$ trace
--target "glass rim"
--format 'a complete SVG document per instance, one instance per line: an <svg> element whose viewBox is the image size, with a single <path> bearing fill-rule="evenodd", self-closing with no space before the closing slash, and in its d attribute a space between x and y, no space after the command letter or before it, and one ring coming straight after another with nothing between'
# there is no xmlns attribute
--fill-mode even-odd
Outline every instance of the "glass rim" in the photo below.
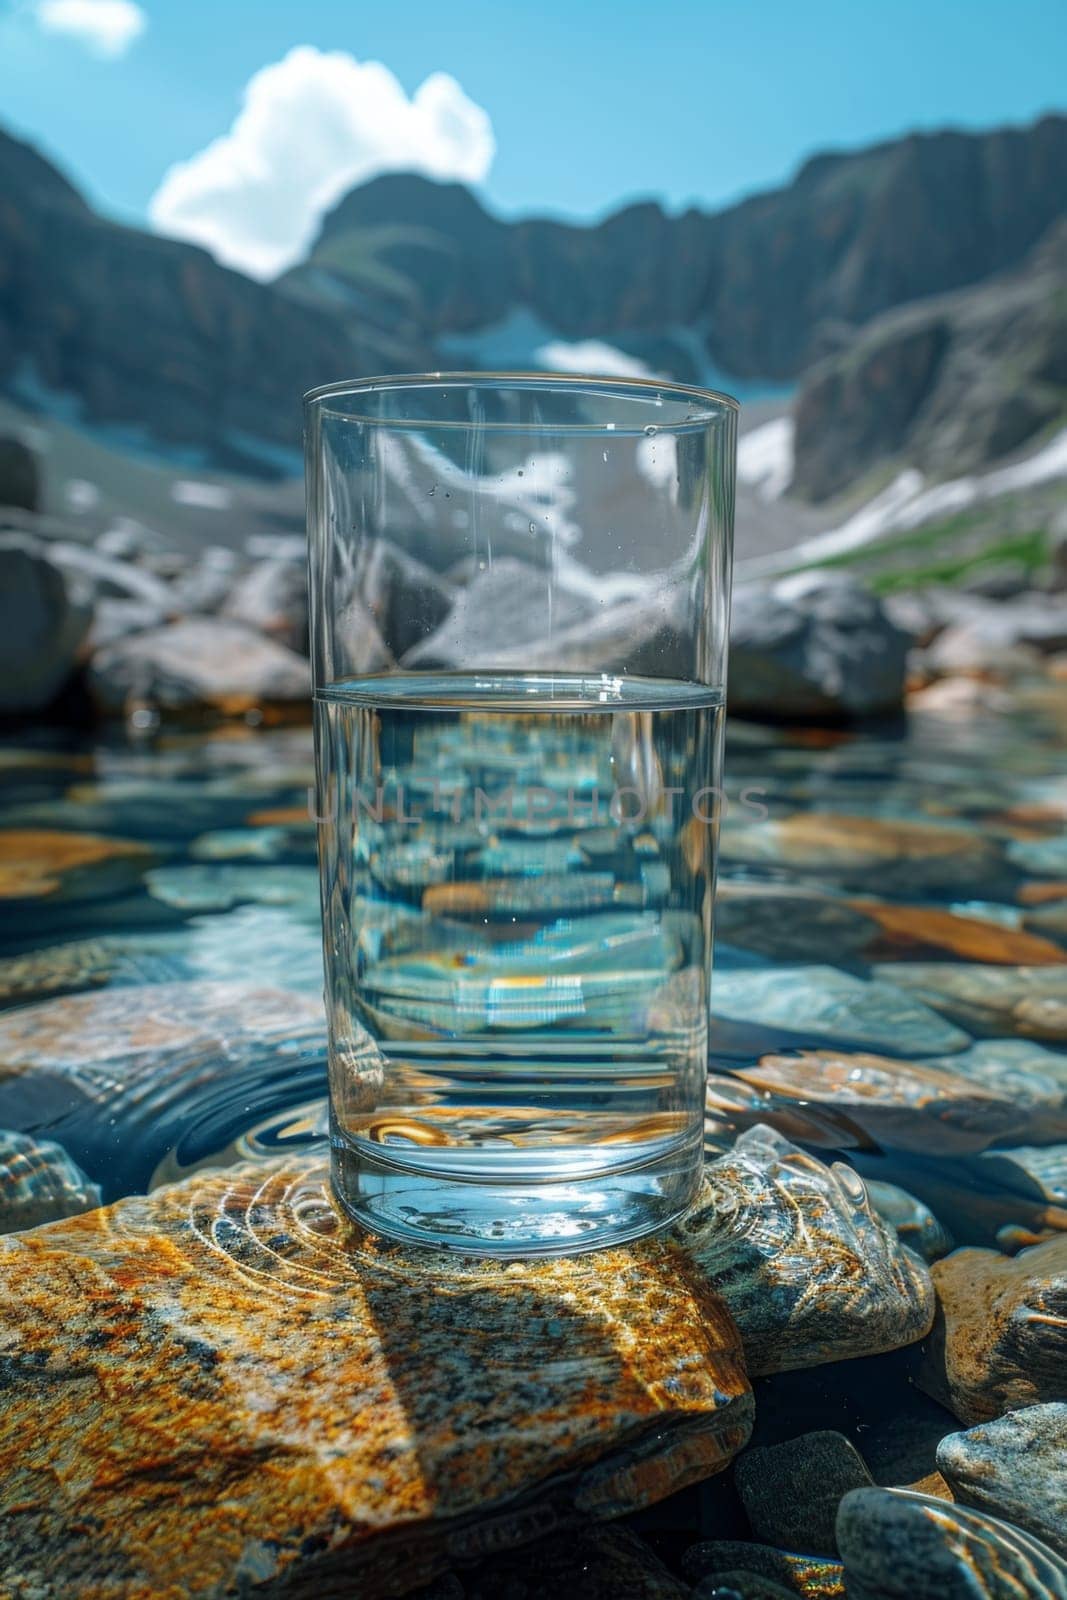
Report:
<svg viewBox="0 0 1067 1600"><path fill-rule="evenodd" d="M436 419L429 417L386 417L331 407L328 402L336 398L389 391L418 391L444 384L450 387L482 387L490 389L587 393L594 397L646 400L651 410L672 400L691 409L699 405L702 413L676 421L634 423L634 432L653 425L657 432L672 433L701 429L729 414L740 413L740 401L725 392L653 378L531 371L430 371L418 373L388 374L336 381L309 389L303 396L304 411L333 416L341 420L390 429L439 428L481 429L499 431L549 431L554 433L617 434L631 431L613 422L555 422L523 423L502 420Z"/></svg>

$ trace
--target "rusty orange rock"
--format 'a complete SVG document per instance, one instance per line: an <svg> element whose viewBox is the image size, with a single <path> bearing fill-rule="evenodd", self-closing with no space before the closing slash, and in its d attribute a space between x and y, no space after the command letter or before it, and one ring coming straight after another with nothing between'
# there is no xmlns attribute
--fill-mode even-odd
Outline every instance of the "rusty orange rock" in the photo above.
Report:
<svg viewBox="0 0 1067 1600"><path fill-rule="evenodd" d="M146 846L134 841L91 834L47 829L0 829L0 900L60 898L71 899L114 890L118 883L135 881L142 870L153 863L156 855Z"/></svg>
<svg viewBox="0 0 1067 1600"><path fill-rule="evenodd" d="M0 1350L7 1378L0 1424L0 1594L15 1573L42 1600L158 1600L162 1596L219 1596L242 1589L318 1596L339 1582L365 1599L405 1592L449 1565L565 1527L630 1510L723 1467L749 1437L752 1403L735 1323L689 1259L665 1240L576 1258L496 1264L385 1246L344 1220L328 1199L324 1156L312 1155L196 1176L183 1183L0 1243Z"/></svg>
<svg viewBox="0 0 1067 1600"><path fill-rule="evenodd" d="M1036 934L1013 929L986 919L965 916L933 907L899 905L854 898L850 903L854 909L874 919L881 927L886 945L891 948L928 948L949 952L968 960L994 964L1061 965L1067 963L1067 950Z"/></svg>
<svg viewBox="0 0 1067 1600"><path fill-rule="evenodd" d="M932 1268L939 1303L938 1316L926 1347L918 1383L968 1425L990 1420L1012 1409L1063 1398L1067 1392L1067 1233L1008 1257L980 1248L959 1249Z"/></svg>

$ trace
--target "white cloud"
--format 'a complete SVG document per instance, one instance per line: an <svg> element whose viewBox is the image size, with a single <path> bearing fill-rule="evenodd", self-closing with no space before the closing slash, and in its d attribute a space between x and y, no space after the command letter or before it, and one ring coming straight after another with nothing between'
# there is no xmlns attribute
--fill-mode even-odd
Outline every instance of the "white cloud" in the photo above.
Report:
<svg viewBox="0 0 1067 1600"><path fill-rule="evenodd" d="M46 32L65 35L77 40L98 56L113 59L122 55L146 28L146 18L142 8L131 0L38 0L35 13L39 26Z"/></svg>
<svg viewBox="0 0 1067 1600"><path fill-rule="evenodd" d="M468 98L452 76L434 72L409 98L391 71L379 63L361 63L345 52L325 52L303 45L252 76L245 89L241 109L229 132L166 173L150 204L150 216L158 231L203 244L222 261L263 279L274 275L300 258L312 240L321 217L351 186L385 170L415 170L436 178L478 182L485 177L496 149L488 114Z"/></svg>

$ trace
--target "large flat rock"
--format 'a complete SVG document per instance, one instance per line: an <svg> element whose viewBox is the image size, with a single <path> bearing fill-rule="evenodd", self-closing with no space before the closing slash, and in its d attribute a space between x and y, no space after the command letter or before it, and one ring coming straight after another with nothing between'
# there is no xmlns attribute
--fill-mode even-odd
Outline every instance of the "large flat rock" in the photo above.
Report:
<svg viewBox="0 0 1067 1600"><path fill-rule="evenodd" d="M0 1242L0 1365L6 1385L0 1420L0 1592L42 1600L141 1600L174 1593L205 1598L243 1592L372 1597L405 1593L449 1565L653 1501L724 1466L749 1437L753 1409L737 1328L694 1260L666 1241L561 1260L494 1264L384 1246L343 1220L328 1198L324 1156L314 1154L213 1173Z"/></svg>

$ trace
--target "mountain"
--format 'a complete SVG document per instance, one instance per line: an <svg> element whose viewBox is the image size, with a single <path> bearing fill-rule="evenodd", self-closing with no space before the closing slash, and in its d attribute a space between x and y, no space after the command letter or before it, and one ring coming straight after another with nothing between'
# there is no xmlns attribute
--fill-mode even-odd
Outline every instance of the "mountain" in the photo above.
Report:
<svg viewBox="0 0 1067 1600"><path fill-rule="evenodd" d="M349 193L326 218L307 260L272 284L254 283L193 246L113 223L96 214L61 173L31 147L0 133L0 398L25 412L86 431L125 460L152 455L204 471L273 477L298 473L299 396L314 384L373 372L516 365L634 368L756 393L769 382L779 411L796 382L824 358L823 376L864 357L859 341L902 307L989 283L990 317L998 297L1029 293L1006 286L1063 212L1067 117L1049 116L1027 128L915 135L858 152L817 156L786 186L714 213L694 209L673 217L652 201L626 207L594 225L494 217L468 189L407 174L383 176ZM892 393L868 393L873 369L864 368L861 402L809 388L801 417L798 488L814 500L896 451L924 450L917 407L937 399L938 441L931 469L1009 447L1011 404L991 401L971 433L953 432L951 412L967 366L944 351L965 348L975 314L948 307L946 335L907 314ZM755 507L761 537L783 546L809 511L767 501ZM1042 424L1052 403L1037 365L1016 413L1015 438ZM996 382L1008 390L1015 371L1010 318L1001 334L974 334L997 345ZM819 467L817 432L824 424L838 460ZM1032 309L1023 320L1031 343L1040 338L1040 314ZM940 371L948 387L930 389Z"/></svg>
<svg viewBox="0 0 1067 1600"><path fill-rule="evenodd" d="M278 445L290 451L300 442L300 394L314 384L372 368L380 362L380 351L355 322L222 267L198 248L116 224L96 215L68 181L32 148L0 133L0 391L32 407L113 431L128 446L150 440L218 463L252 468ZM425 352L404 350L403 360L422 361Z"/></svg>
<svg viewBox="0 0 1067 1600"><path fill-rule="evenodd" d="M1067 417L1067 221L1059 222L1020 269L971 288L890 311L870 321L845 350L816 366L804 379L796 400L792 494L813 501L831 499L868 473L894 463L913 466L936 478L971 471L1022 447Z"/></svg>
<svg viewBox="0 0 1067 1600"><path fill-rule="evenodd" d="M700 377L706 363L734 376L792 380L818 356L846 341L851 330L893 306L979 281L1020 262L1064 210L1063 172L1067 169L1067 117L1047 116L1032 126L981 133L917 134L854 153L819 155L805 164L791 183L713 214L694 209L672 218L655 202L632 205L591 226L533 218L507 223L490 215L467 189L406 174L381 176L349 193L326 218L307 262L284 275L283 286L308 298L327 297L364 318L400 319L409 336L454 342L523 313L562 339L603 338L647 359L655 349L677 377Z"/></svg>

